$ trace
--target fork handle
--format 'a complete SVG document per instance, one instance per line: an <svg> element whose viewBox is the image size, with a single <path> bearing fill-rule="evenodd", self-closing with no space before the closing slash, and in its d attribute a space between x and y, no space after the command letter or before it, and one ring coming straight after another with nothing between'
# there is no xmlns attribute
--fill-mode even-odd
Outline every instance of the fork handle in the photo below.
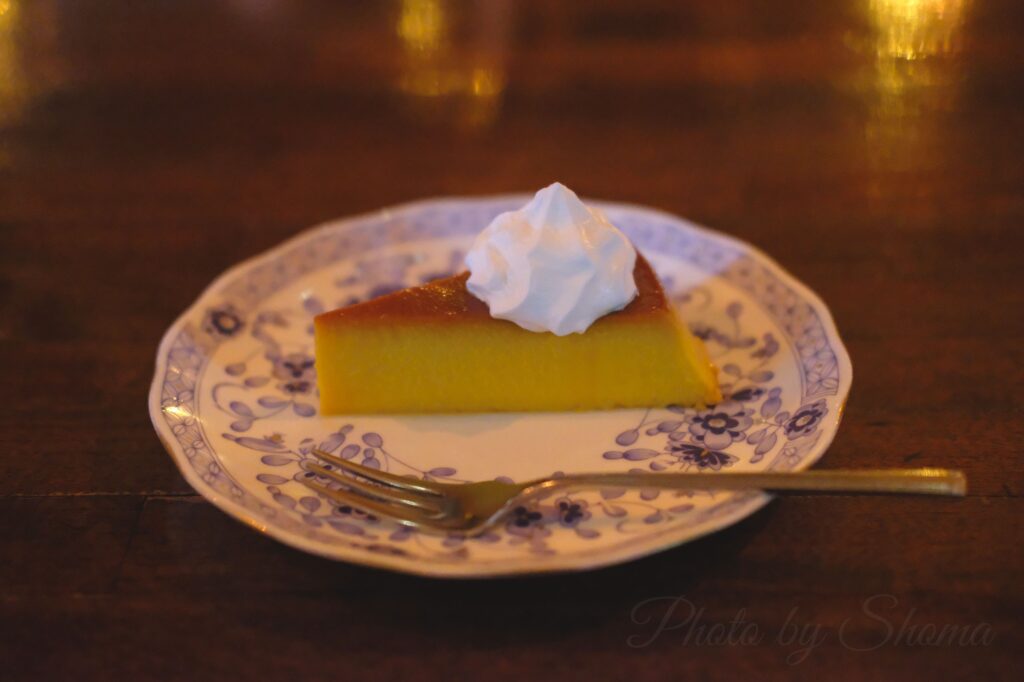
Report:
<svg viewBox="0 0 1024 682"><path fill-rule="evenodd" d="M668 489L737 490L761 490L773 492L794 492L908 494L964 496L966 492L966 478L961 471L935 468L912 469L848 470L814 470L795 472L767 472L648 474L597 473L593 474L569 475L549 482L543 487L572 488L619 487Z"/></svg>

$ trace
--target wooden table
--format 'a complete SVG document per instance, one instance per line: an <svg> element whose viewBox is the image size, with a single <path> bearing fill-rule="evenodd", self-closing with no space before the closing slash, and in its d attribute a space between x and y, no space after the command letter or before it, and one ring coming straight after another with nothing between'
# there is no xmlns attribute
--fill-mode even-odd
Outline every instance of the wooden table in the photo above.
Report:
<svg viewBox="0 0 1024 682"><path fill-rule="evenodd" d="M1024 266L1024 47L1024 10L1012 0L862 0L840 3L777 2L477 3L469 10L428 0L373 4L258 0L155 2L0 0L0 668L4 679L575 679L938 678L1006 679L1024 667L1024 499ZM762 246L829 303L852 356L856 376L842 429L821 467L947 466L965 469L972 487L966 500L800 496L785 498L727 531L641 561L587 574L476 582L437 582L324 561L286 548L229 519L191 491L154 436L145 405L156 345L165 328L219 272L316 222L421 197L534 190L557 178L585 195L654 205ZM439 29L453 21L461 50L447 62ZM921 644L944 626L958 641ZM660 635L654 623L672 602L677 609Z"/></svg>

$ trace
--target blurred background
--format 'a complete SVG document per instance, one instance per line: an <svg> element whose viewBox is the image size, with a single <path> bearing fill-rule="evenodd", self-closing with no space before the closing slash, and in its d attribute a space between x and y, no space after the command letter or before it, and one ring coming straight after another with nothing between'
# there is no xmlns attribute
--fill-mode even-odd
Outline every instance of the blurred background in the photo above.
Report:
<svg viewBox="0 0 1024 682"><path fill-rule="evenodd" d="M946 291L924 282L946 267L939 254L997 245L1016 225L1022 211L1022 16L1012 0L691 1L390 0L354 2L280 0L0 0L0 228L21 251L2 254L5 317L0 337L61 334L37 310L68 311L114 298L155 336L220 270L316 222L426 196L531 191L559 179L584 196L651 204L753 241L835 303L840 328L877 329L905 322L905 308L861 309L865 297L884 297L894 271L921 306L916 323L940 331L964 322L950 318L945 303L968 301L1017 271L1007 252L989 249L989 281L951 281ZM65 278L95 277L100 255L152 287L128 291L99 277L99 292L76 292L39 274L32 255L60 260ZM116 333L83 319L81 333L103 338ZM36 282L18 296L10 295L12 278ZM988 213L987 229L962 229Z"/></svg>
<svg viewBox="0 0 1024 682"><path fill-rule="evenodd" d="M859 0L821 3L781 2L556 2L497 0L398 0L374 2L308 2L297 0L233 0L117 2L54 0L0 0L0 127L28 132L4 141L0 161L7 170L32 171L19 163L58 166L78 183L92 183L106 210L121 215L138 209L136 199L157 193L170 205L213 199L209 218L288 219L295 227L344 212L427 194L528 190L557 178L589 195L647 200L727 225L784 191L802 211L811 210L823 186L860 209L884 211L889 196L942 195L942 183L905 185L902 173L979 162L964 136L999 127L970 116L971 101L1005 75L995 55L1020 50L986 34L1002 21L999 2L976 8L971 0ZM80 177L98 157L105 159L105 176ZM71 131L60 124L72 116L78 124Z"/></svg>

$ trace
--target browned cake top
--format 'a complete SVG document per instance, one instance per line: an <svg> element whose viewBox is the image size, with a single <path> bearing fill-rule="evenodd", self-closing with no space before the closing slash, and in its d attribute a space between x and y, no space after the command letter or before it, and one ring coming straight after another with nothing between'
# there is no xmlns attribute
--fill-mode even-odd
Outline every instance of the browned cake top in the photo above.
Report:
<svg viewBox="0 0 1024 682"><path fill-rule="evenodd" d="M421 286L405 289L365 302L323 313L316 318L318 323L378 321L397 322L404 320L415 320L420 321L457 316L464 319L491 318L487 304L471 294L465 285L470 273L464 272L454 276L433 281ZM638 296L622 310L609 314L601 319L623 318L637 318L668 309L668 304L663 290L649 263L638 253L634 273Z"/></svg>

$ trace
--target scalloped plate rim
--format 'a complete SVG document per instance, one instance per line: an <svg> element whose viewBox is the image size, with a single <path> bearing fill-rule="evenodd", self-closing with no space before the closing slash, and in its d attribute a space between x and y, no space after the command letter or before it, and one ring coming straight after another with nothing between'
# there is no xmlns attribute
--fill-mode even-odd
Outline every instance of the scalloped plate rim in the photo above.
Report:
<svg viewBox="0 0 1024 682"><path fill-rule="evenodd" d="M317 543L278 527L265 524L244 508L206 485L188 463L187 459L170 436L169 427L163 419L160 394L170 348L178 329L209 299L213 298L223 285L252 268L270 261L289 248L322 233L388 214L447 204L528 201L532 194L514 194L439 196L414 200L318 223L302 230L287 239L228 268L207 285L166 330L158 345L148 403L150 418L159 439L181 474L197 494L234 519L290 547L327 559L431 578L497 578L528 574L567 573L603 568L642 558L674 548L731 526L759 511L773 498L765 492L755 495L741 507L694 527L679 529L685 537L664 539L672 529L653 535L646 545L611 548L597 556L561 555L542 561L521 557L505 563L434 563L411 557L365 553L355 556L340 556L324 549ZM604 208L610 207L653 216L679 224L707 238L740 249L767 266L798 293L817 313L839 366L840 378L835 397L839 407L823 421L823 435L794 469L807 469L821 458L837 434L852 383L852 363L829 308L817 294L760 248L746 241L701 225L667 211L634 203L586 198L587 203Z"/></svg>

